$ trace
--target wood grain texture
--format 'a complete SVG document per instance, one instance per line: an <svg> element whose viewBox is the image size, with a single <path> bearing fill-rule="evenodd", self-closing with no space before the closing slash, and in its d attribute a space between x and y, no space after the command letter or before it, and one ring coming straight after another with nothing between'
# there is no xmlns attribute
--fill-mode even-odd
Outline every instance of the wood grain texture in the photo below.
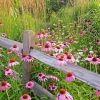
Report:
<svg viewBox="0 0 100 100"><path fill-rule="evenodd" d="M30 31L25 31L23 34L23 53L29 55L30 49ZM22 83L26 83L27 82L31 79L30 72L30 63L27 62L23 62L23 72Z"/></svg>
<svg viewBox="0 0 100 100"><path fill-rule="evenodd" d="M8 49L13 45L16 44L20 49L21 51L23 48L23 44L22 43L11 40L1 37L0 38L0 46L1 46Z"/></svg>
<svg viewBox="0 0 100 100"><path fill-rule="evenodd" d="M65 73L69 71L73 71L77 78L78 79L82 81L83 82L84 82L89 85L96 89L99 89L100 91L100 75L97 74L93 72L87 70L87 69L80 67L76 65L73 65L69 64L65 66L61 66L63 67L56 65L56 61L58 61L56 59L49 56L37 50L32 50L30 53L30 55L42 62L46 64L51 66L52 67L64 72ZM0 37L0 46L2 46L6 48L12 47L10 46L15 43L21 48L22 48L22 44L18 42L15 42L15 41L3 38Z"/></svg>
<svg viewBox="0 0 100 100"><path fill-rule="evenodd" d="M33 43L34 35L34 33L30 30L26 30L23 34L23 53L29 55L30 51L30 46L31 48L34 44L33 45L34 41ZM30 63L28 62L23 62L23 83L24 83L30 80L31 78L31 74L30 76L31 72L31 69L32 67Z"/></svg>
<svg viewBox="0 0 100 100"><path fill-rule="evenodd" d="M55 100L55 97L49 92L37 83L35 81L35 86L33 88L34 94L35 92L37 96L41 97L40 100L46 100L45 97L48 97L48 100Z"/></svg>

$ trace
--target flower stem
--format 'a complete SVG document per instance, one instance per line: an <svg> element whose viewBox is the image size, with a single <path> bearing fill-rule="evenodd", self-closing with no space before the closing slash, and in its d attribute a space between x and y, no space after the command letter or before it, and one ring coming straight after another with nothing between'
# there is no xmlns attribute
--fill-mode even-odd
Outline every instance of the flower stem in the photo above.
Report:
<svg viewBox="0 0 100 100"><path fill-rule="evenodd" d="M97 69L97 65L95 63L95 67L96 73L98 73Z"/></svg>
<svg viewBox="0 0 100 100"><path fill-rule="evenodd" d="M10 99L7 89L6 92L8 100L10 100Z"/></svg>
<svg viewBox="0 0 100 100"><path fill-rule="evenodd" d="M92 69L91 63L90 62L90 72Z"/></svg>
<svg viewBox="0 0 100 100"><path fill-rule="evenodd" d="M42 87L44 87L44 82L42 82Z"/></svg>

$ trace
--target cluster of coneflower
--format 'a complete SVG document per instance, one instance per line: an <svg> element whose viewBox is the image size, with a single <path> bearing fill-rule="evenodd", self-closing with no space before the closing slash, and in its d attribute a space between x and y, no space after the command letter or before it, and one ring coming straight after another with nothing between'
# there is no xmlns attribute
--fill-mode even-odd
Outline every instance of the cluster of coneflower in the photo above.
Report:
<svg viewBox="0 0 100 100"><path fill-rule="evenodd" d="M62 66L62 67L67 65L67 63L76 64L77 64L77 59L75 59L75 58L72 54L72 53L66 51L66 48L70 48L70 44L75 43L77 43L77 41L71 38L68 40L62 43L59 43L59 44L52 40L47 40L43 43L41 43L41 41L44 37L44 39L50 36L47 33L41 32L39 33L38 33L36 37L39 39L40 43L36 43L35 46L36 47L37 47L48 54L48 55L53 57L57 59L57 62L54 62L58 65L56 66ZM32 56L22 53L20 53L19 48L15 43L14 46L13 44L9 50L8 50L7 54L9 55L13 53L17 54L17 56L22 60L20 61L28 62L29 62L29 63L34 61L34 58ZM13 79L14 70L14 66L21 64L14 58L10 58L10 60L8 62L8 67L5 67L4 70L4 74L8 77L12 77ZM64 89L60 89L60 91L57 96L56 99L57 100L73 100L73 97ZM59 79L55 76L51 75L47 75L41 72L42 73L38 73L37 76L38 80L44 82L50 79L54 81L59 81ZM100 64L100 58L95 55L94 55L91 53L90 53L85 60L89 61L92 64L96 65ZM11 84L6 81L2 81L1 83L0 81L0 91L7 91L9 88L10 90ZM75 80L75 76L73 72L69 71L70 72L67 72L65 80L68 82L71 82ZM34 81L30 81L26 83L25 86L26 89L33 89L35 85ZM20 100L31 100L31 96L30 96L27 94L23 94L20 98ZM55 85L55 83L50 83L49 86L50 91L54 91L56 90L58 86ZM84 51L87 51L88 49L89 48L85 48ZM99 91L97 91L96 94L97 96L99 93ZM99 46L99 41L97 43ZM84 33L80 33L81 35ZM97 68L96 71L97 73ZM81 53L80 55L82 55Z"/></svg>
<svg viewBox="0 0 100 100"><path fill-rule="evenodd" d="M13 53L17 54L17 55L21 60L22 61L27 62L31 62L35 59L29 55L25 54L21 54L19 50L19 47L16 45L12 45L10 49L8 50L7 54L10 55ZM14 68L15 66L21 64L14 58L10 58L10 60L8 62L8 67L5 67L4 69L4 73L6 77L11 77L13 80L14 78L13 79L14 75ZM64 89L60 89L60 91L57 96L56 99L57 100L73 100L73 97ZM37 76L38 80L39 80L43 82L44 82L50 79L53 81L57 81L56 82L60 80L55 76L53 75L47 75L41 72L42 73L38 73ZM1 81L0 84L0 91L6 91L6 92L10 89L11 85L9 82L5 81ZM71 82L75 80L75 75L71 72L67 72L66 79L67 82ZM26 83L25 86L26 89L30 89L30 90L34 88L35 84L34 81L30 81ZM20 100L31 100L31 96L27 94L23 94L20 98ZM57 87L54 83L50 83L49 86L50 91L54 91L56 90L58 86ZM61 63L60 65L62 65ZM9 100L9 97L8 98Z"/></svg>

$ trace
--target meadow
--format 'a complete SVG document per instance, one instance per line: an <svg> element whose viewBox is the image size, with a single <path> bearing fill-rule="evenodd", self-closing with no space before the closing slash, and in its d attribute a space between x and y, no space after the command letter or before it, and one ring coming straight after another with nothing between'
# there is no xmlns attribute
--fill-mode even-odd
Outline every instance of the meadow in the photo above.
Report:
<svg viewBox="0 0 100 100"><path fill-rule="evenodd" d="M35 36L34 40L35 42L34 48L47 54L57 59L59 61L56 63L62 67L65 63L69 63L73 64L78 65L97 74L100 74L100 17L100 0L75 0L77 1L71 0L34 0L0 0L0 36L21 42L23 41L23 34L25 30L31 30L34 32ZM100 100L100 91L95 89L81 81L75 78L74 72L70 72L65 74L61 71L59 71L44 64L36 60L29 55L25 54L20 54L17 47L15 43L8 50L4 48L0 47L0 100L50 100L46 97L42 98L38 97L32 89L34 86L34 81L35 81L52 93L55 96L56 100ZM19 77L23 77L22 71L23 73L23 62L29 62L33 68L31 74L32 79L25 83L21 83L14 75L14 71L16 71ZM63 96L58 98L58 94L59 95ZM67 79L71 76L71 80ZM69 95L65 92L68 91ZM67 98L64 97L67 96Z"/></svg>

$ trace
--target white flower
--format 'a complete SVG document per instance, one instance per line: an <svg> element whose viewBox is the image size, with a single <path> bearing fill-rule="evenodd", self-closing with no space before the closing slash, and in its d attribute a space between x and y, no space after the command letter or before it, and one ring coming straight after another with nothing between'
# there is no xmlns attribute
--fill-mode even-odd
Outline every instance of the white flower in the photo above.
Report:
<svg viewBox="0 0 100 100"><path fill-rule="evenodd" d="M90 54L93 54L95 52L93 51L89 51Z"/></svg>
<svg viewBox="0 0 100 100"><path fill-rule="evenodd" d="M79 52L79 56L80 54L82 57L83 53L84 52Z"/></svg>

